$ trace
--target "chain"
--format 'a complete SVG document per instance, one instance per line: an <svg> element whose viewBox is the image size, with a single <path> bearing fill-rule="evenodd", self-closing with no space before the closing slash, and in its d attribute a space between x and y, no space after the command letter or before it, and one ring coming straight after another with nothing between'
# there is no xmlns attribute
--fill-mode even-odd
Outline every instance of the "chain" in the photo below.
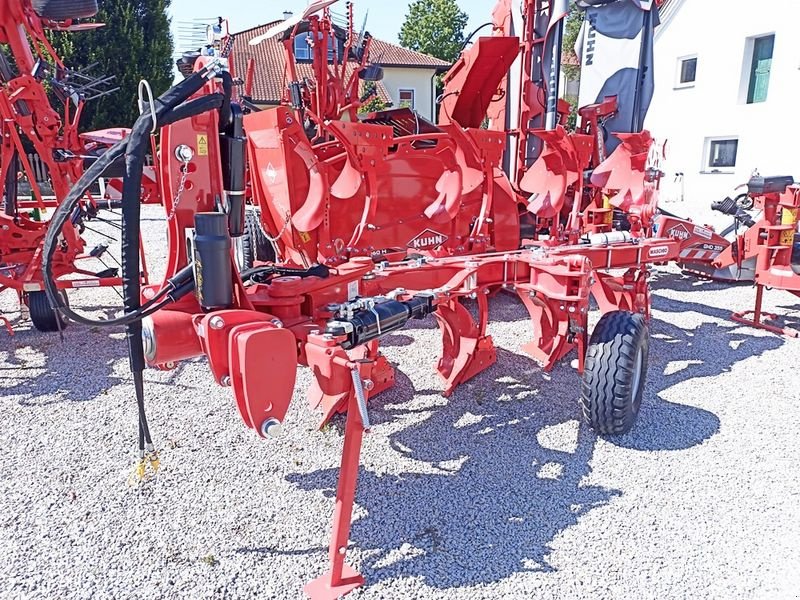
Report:
<svg viewBox="0 0 800 600"><path fill-rule="evenodd" d="M269 235L265 230L264 234L268 241L273 244L276 244L281 237L286 231L291 223L291 216L288 210L285 216L285 220L282 228L274 238Z"/></svg>
<svg viewBox="0 0 800 600"><path fill-rule="evenodd" d="M181 178L179 184L173 203L171 211L167 218L168 221L172 220L175 215L176 211L178 207L183 193L185 189L185 185L188 174L188 162L184 162L181 168Z"/></svg>

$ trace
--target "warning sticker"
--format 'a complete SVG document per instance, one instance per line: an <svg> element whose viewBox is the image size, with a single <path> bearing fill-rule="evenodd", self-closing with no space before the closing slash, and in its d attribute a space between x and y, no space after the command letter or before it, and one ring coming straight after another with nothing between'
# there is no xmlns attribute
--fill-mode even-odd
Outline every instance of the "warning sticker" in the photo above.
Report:
<svg viewBox="0 0 800 600"><path fill-rule="evenodd" d="M208 138L206 134L197 134L197 156L208 156Z"/></svg>
<svg viewBox="0 0 800 600"><path fill-rule="evenodd" d="M352 300L359 296L359 284L358 280L348 282L347 288L348 300Z"/></svg>
<svg viewBox="0 0 800 600"><path fill-rule="evenodd" d="M693 229L694 234L709 240L713 237L713 231L709 229L699 226L695 226Z"/></svg>

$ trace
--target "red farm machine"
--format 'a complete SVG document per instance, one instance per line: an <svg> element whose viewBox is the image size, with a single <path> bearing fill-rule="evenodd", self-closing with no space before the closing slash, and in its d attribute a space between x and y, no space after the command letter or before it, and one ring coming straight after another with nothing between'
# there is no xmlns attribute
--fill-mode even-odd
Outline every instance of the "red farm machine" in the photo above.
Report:
<svg viewBox="0 0 800 600"><path fill-rule="evenodd" d="M92 322L64 306L54 282L58 231L95 177L125 153L127 158L122 192L124 315L102 323L126 326L139 413L140 468L158 463L145 419L142 374L146 364L166 369L187 358L205 355L216 382L232 389L242 420L262 438L278 435L292 397L297 365L309 366L315 377L307 398L325 422L346 411L345 436L330 549L330 569L304 588L312 598L336 598L363 584L363 578L345 563L363 434L370 429L369 402L394 382L394 368L380 352L380 338L413 320L434 316L443 337L437 364L445 395L495 362L496 352L487 328L489 298L500 289L517 295L529 312L534 333L523 349L548 369L574 351L582 378L580 397L584 417L600 434L622 434L632 427L641 402L647 369L649 299L647 265L677 258L680 241L652 236L660 173L647 162L653 140L633 121L607 135L604 123L628 109L629 98L606 86L606 94L582 110L580 131L568 135L562 126L568 109L558 99L561 32L567 4L530 0L518 12L503 0L495 8L493 35L479 38L448 73L437 124L404 107L358 116L364 82L380 78L381 68L369 62L370 36L355 34L351 4L347 28L332 23L328 7L336 0L321 0L250 42L277 36L284 49L287 75L284 103L275 109L246 111L236 100L232 76L217 57L195 57L192 74L147 107L129 134L90 166L55 213L44 244L45 284L50 302L78 322ZM140 186L149 132L160 126L159 183L168 220L169 264L163 284L141 286L138 249ZM644 41L651 34L655 3L624 1L590 10L632 10ZM260 248L254 265L243 268L231 249L243 240ZM301 67L294 56L297 40L306 40L314 61ZM604 314L589 335L590 296ZM260 210L246 211L246 199Z"/></svg>
<svg viewBox="0 0 800 600"><path fill-rule="evenodd" d="M656 225L662 235L675 239L681 244L678 262L685 270L698 276L726 282L751 281L756 285L755 305L752 311L732 313L732 319L737 322L792 337L800 337L800 330L777 325L778 315L762 311L764 289L779 289L800 296L800 235L798 231L800 212L800 188L791 176L766 177L753 176L746 185L747 191L738 198L726 198L712 203L712 208L732 218L733 224L718 234L712 228L700 226L668 214L659 215ZM751 208L758 212L756 219L750 214Z"/></svg>
<svg viewBox="0 0 800 600"><path fill-rule="evenodd" d="M0 71L0 182L2 186L2 211L0 215L0 291L13 290L29 309L34 326L41 331L56 331L65 324L50 307L43 290L41 262L43 240L49 225L44 215L64 198L80 177L85 167L128 133L127 129L113 129L79 134L79 123L85 102L112 93L113 77L91 77L86 69L76 70L66 68L48 40L46 30L78 32L102 26L98 23L78 23L79 19L93 16L97 11L97 0L64 1L60 0L0 0ZM108 245L101 243L90 249L82 236L89 220L105 221L98 211L115 205L109 199L122 180L112 178L108 183L108 194L87 192L75 208L69 223L60 230L59 246L53 257L52 269L65 299L67 289L121 285L118 269L103 262ZM142 183L141 201L159 201L152 168ZM105 178L122 175L121 161L106 170ZM100 263L106 266L100 272L90 269ZM20 188L23 184L29 188L25 195ZM0 317L11 333L11 326Z"/></svg>

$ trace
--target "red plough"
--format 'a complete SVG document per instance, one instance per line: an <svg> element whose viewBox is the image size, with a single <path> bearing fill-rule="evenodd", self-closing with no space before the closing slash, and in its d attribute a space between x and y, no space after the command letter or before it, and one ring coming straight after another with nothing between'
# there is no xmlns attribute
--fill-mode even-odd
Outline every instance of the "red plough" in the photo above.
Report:
<svg viewBox="0 0 800 600"><path fill-rule="evenodd" d="M646 132L619 135L623 143L607 157L590 120L615 106L611 100L589 108L585 132L569 135L553 121L548 128L480 129L502 77L480 89L470 74L507 70L516 59L519 39L500 35L482 39L465 55L459 94L446 92L438 125L405 108L358 116L360 81L375 79L381 69L369 63L370 36L355 36L351 5L347 29L332 24L325 0L311 5L300 17L264 34L282 39L289 73L283 107L246 114L232 96L230 75L216 59L197 59L193 75L161 97L153 111L161 128L160 183L168 218L169 262L165 283L139 290L135 252L125 258L126 316L114 322L127 325L139 408L140 439L148 439L141 384L144 362L165 369L188 357L206 356L216 382L230 388L244 423L262 437L278 436L291 400L297 364L309 367L315 377L307 400L322 413L321 426L337 413L348 413L327 571L304 588L312 598L336 598L363 584L363 578L345 563L363 434L370 429L369 406L378 393L394 385L394 368L380 352L380 339L412 320L435 316L443 339L436 367L444 396L497 361L489 328L488 297L501 288L518 295L530 314L534 336L523 348L547 370L574 351L583 381L581 403L585 419L601 434L622 434L633 425L642 397L647 366L648 265L678 257L677 241L650 236L659 176L645 163L651 140ZM145 110L126 145L115 145L100 164L125 151L135 166L152 119ZM313 77L299 75L293 52L298 39L311 40ZM139 204L134 179L123 196L123 216L134 235ZM536 157L507 147L508 136L545 140ZM559 20L548 2L530 2L528 17L549 25ZM269 258L244 267L234 248L250 247ZM588 313L592 294L605 314L589 335ZM534 26L522 44L526 52L541 52L548 44L534 43ZM510 155L520 160L510 176L502 169ZM243 199L249 188L258 211L245 210ZM74 203L89 181L89 173L70 194ZM466 298L476 301L477 318L463 304ZM48 297L60 304L54 285L48 282ZM614 215L629 225L624 232L615 226ZM54 240L48 239L45 255L51 257ZM540 114L554 116L553 106Z"/></svg>

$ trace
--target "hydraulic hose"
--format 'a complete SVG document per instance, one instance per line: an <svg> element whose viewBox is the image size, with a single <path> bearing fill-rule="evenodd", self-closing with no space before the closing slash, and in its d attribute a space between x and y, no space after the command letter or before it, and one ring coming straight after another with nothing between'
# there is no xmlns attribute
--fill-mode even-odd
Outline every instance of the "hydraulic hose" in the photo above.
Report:
<svg viewBox="0 0 800 600"><path fill-rule="evenodd" d="M45 237L43 270L45 290L52 306L80 323L103 325L126 325L126 338L138 412L139 453L143 465L147 454L156 469L157 460L145 414L143 372L146 365L143 348L141 319L160 308L188 286L191 270L188 266L173 277L155 297L142 306L140 302L141 282L139 253L140 235L140 196L145 156L149 145L150 132L161 126L228 105L228 114L232 85L230 73L222 73L224 94L211 94L186 102L189 98L206 84L209 77L217 75L214 65L202 69L161 95L136 121L129 136L116 144L86 171L56 210ZM52 260L61 230L90 185L123 153L125 154L125 171L122 194L122 267L124 316L102 322L88 319L71 311L60 298L52 270Z"/></svg>
<svg viewBox="0 0 800 600"><path fill-rule="evenodd" d="M113 146L88 168L53 214L44 242L44 255L43 266L45 290L52 306L74 321L86 325L113 326L126 325L147 315L137 313L138 306L134 309L126 303L124 315L115 319L99 320L87 318L70 309L61 298L52 272L52 258L57 248L61 229L69 219L72 212L94 181L119 157L126 153L126 175L123 187L123 279L135 280L136 304L138 304L139 284L139 197L143 163L152 122L150 111L138 118L131 135ZM162 126L221 107L223 100L222 94L212 94L178 105L182 96L175 95L174 90L191 83L188 89L184 88L184 94L187 98L206 83L205 77L193 77L186 79L156 100L158 106L156 113L158 124ZM143 305L142 310L151 308L170 291L166 286L157 296ZM139 160L134 160L135 151L140 154Z"/></svg>

